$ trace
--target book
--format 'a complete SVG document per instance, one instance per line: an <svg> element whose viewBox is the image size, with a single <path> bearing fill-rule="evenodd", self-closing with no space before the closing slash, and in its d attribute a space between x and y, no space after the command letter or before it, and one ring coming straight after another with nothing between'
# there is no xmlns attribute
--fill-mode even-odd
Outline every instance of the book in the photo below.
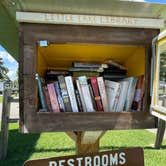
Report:
<svg viewBox="0 0 166 166"><path fill-rule="evenodd" d="M60 109L61 112L65 112L65 108L63 100L61 94L60 85L59 87L59 83L57 80L54 84L57 97Z"/></svg>
<svg viewBox="0 0 166 166"><path fill-rule="evenodd" d="M57 97L56 94L54 86L54 83L49 83L51 84L47 84L48 91L50 98L51 105L53 113L54 112L60 112L60 110Z"/></svg>
<svg viewBox="0 0 166 166"><path fill-rule="evenodd" d="M84 99L82 90L80 84L79 80L76 80L76 84L77 88L80 98L83 112L87 112L87 111Z"/></svg>
<svg viewBox="0 0 166 166"><path fill-rule="evenodd" d="M88 84L90 92L91 97L94 110L98 111L97 110L97 108L94 94L92 88L91 84Z"/></svg>
<svg viewBox="0 0 166 166"><path fill-rule="evenodd" d="M90 77L91 84L93 91L94 96L97 108L98 111L103 111L103 107L101 102L101 98L99 93L97 79L96 77L92 77L91 79Z"/></svg>
<svg viewBox="0 0 166 166"><path fill-rule="evenodd" d="M140 107L141 103L144 91L144 75L140 76L139 76L137 81L136 86L134 97L131 109L133 110L131 111L140 111L141 107L141 105Z"/></svg>
<svg viewBox="0 0 166 166"><path fill-rule="evenodd" d="M103 62L114 67L119 68L117 69L122 69L126 70L126 67L122 65L117 62L114 61L114 60L108 59L110 60L105 60L107 61Z"/></svg>
<svg viewBox="0 0 166 166"><path fill-rule="evenodd" d="M73 83L72 78L71 76L66 76L65 79L67 89L70 101L72 110L74 112L79 112L77 103L75 93L74 87Z"/></svg>
<svg viewBox="0 0 166 166"><path fill-rule="evenodd" d="M72 112L71 104L70 101L67 89L64 76L60 75L59 77L58 75L58 79L61 91L61 95L65 106L65 111L68 112Z"/></svg>
<svg viewBox="0 0 166 166"><path fill-rule="evenodd" d="M82 77L78 77L78 78L82 92L82 93L84 100L86 108L86 111L88 112L92 112L96 111L94 110L92 101L89 89L89 86L88 85L86 76L80 76Z"/></svg>
<svg viewBox="0 0 166 166"><path fill-rule="evenodd" d="M106 64L95 63L81 62L73 62L73 67L76 68L108 68L108 65Z"/></svg>
<svg viewBox="0 0 166 166"><path fill-rule="evenodd" d="M81 100L78 89L75 90L75 91L77 103L78 105L79 112L84 112L82 105Z"/></svg>
<svg viewBox="0 0 166 166"><path fill-rule="evenodd" d="M37 81L38 87L38 91L41 105L42 108L41 111L46 111L47 108L44 94L42 86L42 81L39 75L37 74L36 73L35 78Z"/></svg>
<svg viewBox="0 0 166 166"><path fill-rule="evenodd" d="M103 77L97 77L98 87L99 87L99 91L101 98L102 103L104 111L105 112L109 112L109 109L107 96L104 82Z"/></svg>
<svg viewBox="0 0 166 166"><path fill-rule="evenodd" d="M121 81L119 82L121 86L120 96L119 94L119 100L116 108L116 112L118 112L123 111L126 98L128 90L129 84L129 82L127 81Z"/></svg>
<svg viewBox="0 0 166 166"><path fill-rule="evenodd" d="M47 86L44 86L43 88L44 96L45 94L46 104L47 110L50 112L52 112L51 103L48 91Z"/></svg>
<svg viewBox="0 0 166 166"><path fill-rule="evenodd" d="M134 97L135 90L137 79L136 77L130 77L125 79L124 80L124 81L128 81L129 83L128 91L127 93L124 109L124 111L131 111L131 108Z"/></svg>
<svg viewBox="0 0 166 166"><path fill-rule="evenodd" d="M85 72L99 72L100 73L104 71L104 69L102 68L93 68L87 67L85 68L70 68L69 71L72 72L77 72L75 71L82 72L80 71Z"/></svg>
<svg viewBox="0 0 166 166"><path fill-rule="evenodd" d="M80 72L78 71L74 71L76 72L72 72L72 76L78 78L76 77L85 76L88 78L93 77L97 77L101 74L98 72L88 72L90 71L85 72L81 71Z"/></svg>
<svg viewBox="0 0 166 166"><path fill-rule="evenodd" d="M107 97L108 99L109 111L114 112L112 111L116 111L116 107L118 98L117 97L119 93L120 83L112 81L106 80L105 79L105 84Z"/></svg>

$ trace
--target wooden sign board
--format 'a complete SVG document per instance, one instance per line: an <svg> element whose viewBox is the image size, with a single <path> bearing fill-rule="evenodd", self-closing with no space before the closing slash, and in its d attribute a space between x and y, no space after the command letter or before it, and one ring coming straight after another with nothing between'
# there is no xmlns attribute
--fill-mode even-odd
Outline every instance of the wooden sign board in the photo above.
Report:
<svg viewBox="0 0 166 166"><path fill-rule="evenodd" d="M84 155L75 155L60 157L56 157L44 159L32 160L25 162L24 166L144 166L144 158L143 149L141 148L129 148L131 149L126 149L107 151L101 152Z"/></svg>

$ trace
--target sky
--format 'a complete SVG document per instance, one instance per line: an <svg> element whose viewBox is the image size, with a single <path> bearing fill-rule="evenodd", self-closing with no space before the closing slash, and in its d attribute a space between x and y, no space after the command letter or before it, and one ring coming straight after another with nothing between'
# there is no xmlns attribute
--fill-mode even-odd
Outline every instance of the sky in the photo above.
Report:
<svg viewBox="0 0 166 166"><path fill-rule="evenodd" d="M11 80L15 80L16 78L16 72L18 67L18 63L14 60L16 59L13 59L11 55L0 45L0 57L4 58L3 59L4 65L5 66L9 69L8 75ZM166 0L145 0L148 2L154 2L165 3L166 5ZM130 0L133 1L146 1L144 0Z"/></svg>

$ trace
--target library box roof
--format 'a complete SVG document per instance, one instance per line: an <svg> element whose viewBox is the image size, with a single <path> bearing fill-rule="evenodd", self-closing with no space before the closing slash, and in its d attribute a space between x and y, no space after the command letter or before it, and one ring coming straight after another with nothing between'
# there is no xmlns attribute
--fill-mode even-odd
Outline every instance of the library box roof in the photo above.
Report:
<svg viewBox="0 0 166 166"><path fill-rule="evenodd" d="M0 21L1 19L0 28L0 44L4 46L13 57L18 61L18 23L15 16L17 11L26 12L36 12L57 13L66 14L64 13L73 14L98 15L109 16L120 16L127 17L146 18L161 19L166 18L166 5L162 4L143 2L123 0L117 1L119 0L102 0L104 1L96 0L60 0L62 1L56 0L35 0L37 1L29 0L23 0L25 1L19 0L21 1L0 1ZM11 39L12 36L12 41Z"/></svg>

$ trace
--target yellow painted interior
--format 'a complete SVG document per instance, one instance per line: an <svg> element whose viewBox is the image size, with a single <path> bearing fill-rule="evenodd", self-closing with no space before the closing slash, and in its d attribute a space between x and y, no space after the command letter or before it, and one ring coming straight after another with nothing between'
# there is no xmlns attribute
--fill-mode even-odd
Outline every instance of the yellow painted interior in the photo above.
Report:
<svg viewBox="0 0 166 166"><path fill-rule="evenodd" d="M40 75L43 75L46 69L52 68L57 69L67 69L71 67L72 63L72 62L76 61L87 62L91 62L102 63L107 60L111 59L116 61L126 66L128 70L128 76L135 76L143 74L145 70L145 51L144 47L139 46L119 45L112 45L92 44L50 44L50 45L46 47L42 47L38 46L38 66L37 70Z"/></svg>

